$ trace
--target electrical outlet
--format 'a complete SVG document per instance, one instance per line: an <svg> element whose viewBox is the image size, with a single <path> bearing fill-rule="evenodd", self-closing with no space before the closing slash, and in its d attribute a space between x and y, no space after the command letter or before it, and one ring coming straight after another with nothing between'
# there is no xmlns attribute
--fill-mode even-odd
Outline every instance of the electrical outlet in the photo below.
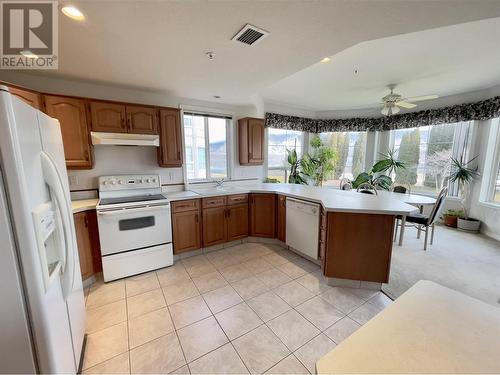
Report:
<svg viewBox="0 0 500 375"><path fill-rule="evenodd" d="M69 178L69 182L70 186L73 186L78 185L78 177L75 175L70 175Z"/></svg>

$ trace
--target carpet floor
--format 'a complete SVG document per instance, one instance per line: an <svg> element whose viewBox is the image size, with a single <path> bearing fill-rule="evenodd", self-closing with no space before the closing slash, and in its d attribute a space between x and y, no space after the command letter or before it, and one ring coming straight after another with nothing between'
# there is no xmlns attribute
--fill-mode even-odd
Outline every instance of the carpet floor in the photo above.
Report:
<svg viewBox="0 0 500 375"><path fill-rule="evenodd" d="M391 262L391 270L389 283L384 285L382 290L393 299L397 298L419 280L430 280L466 294L493 305L500 306L500 242L479 234L471 234L440 225L436 226L434 244L429 246L427 251L423 251L423 235L420 239L416 239L416 229L406 227L403 246L394 245Z"/></svg>

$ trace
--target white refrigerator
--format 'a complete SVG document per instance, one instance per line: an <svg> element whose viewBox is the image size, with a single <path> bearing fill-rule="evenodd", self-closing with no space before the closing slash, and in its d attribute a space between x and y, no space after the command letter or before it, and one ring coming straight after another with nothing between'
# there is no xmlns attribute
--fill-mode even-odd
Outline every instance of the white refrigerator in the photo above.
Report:
<svg viewBox="0 0 500 375"><path fill-rule="evenodd" d="M84 344L85 322L85 311L83 290L62 140L59 122L11 95L6 87L0 85L0 323L0 373L74 373L78 371Z"/></svg>

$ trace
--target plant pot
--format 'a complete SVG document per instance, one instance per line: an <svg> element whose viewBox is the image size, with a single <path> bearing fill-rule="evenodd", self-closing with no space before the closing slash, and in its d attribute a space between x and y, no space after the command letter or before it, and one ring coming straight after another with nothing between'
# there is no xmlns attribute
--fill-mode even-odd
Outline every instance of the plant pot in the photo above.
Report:
<svg viewBox="0 0 500 375"><path fill-rule="evenodd" d="M471 232L479 232L480 227L481 223L479 220L470 218L466 219L462 218L458 218L457 225L458 229Z"/></svg>
<svg viewBox="0 0 500 375"><path fill-rule="evenodd" d="M447 215L443 215L443 221L444 225L455 228L457 227L457 221L458 217L456 216Z"/></svg>

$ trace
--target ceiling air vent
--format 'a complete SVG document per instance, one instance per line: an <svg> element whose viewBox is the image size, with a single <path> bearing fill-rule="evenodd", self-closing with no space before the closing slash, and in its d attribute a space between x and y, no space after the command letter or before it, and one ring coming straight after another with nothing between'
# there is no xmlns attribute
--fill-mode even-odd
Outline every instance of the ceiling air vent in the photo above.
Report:
<svg viewBox="0 0 500 375"><path fill-rule="evenodd" d="M232 39L233 41L237 41L251 46L256 44L269 35L270 34L266 31L249 24L246 24Z"/></svg>

